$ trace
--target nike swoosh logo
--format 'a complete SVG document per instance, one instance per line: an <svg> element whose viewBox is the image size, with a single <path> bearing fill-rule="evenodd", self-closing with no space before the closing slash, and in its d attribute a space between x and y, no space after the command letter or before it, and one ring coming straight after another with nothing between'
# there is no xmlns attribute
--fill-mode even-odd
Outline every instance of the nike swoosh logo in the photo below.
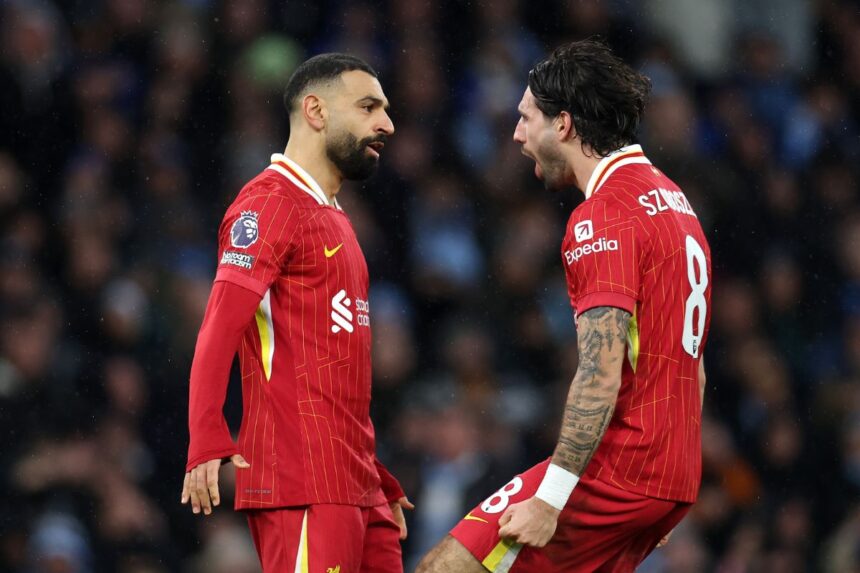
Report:
<svg viewBox="0 0 860 573"><path fill-rule="evenodd" d="M324 253L326 258L330 258L336 254L340 249L343 245L343 243L341 243L333 249L331 249L331 250L324 246Z"/></svg>
<svg viewBox="0 0 860 573"><path fill-rule="evenodd" d="M488 521L482 518L474 516L473 516L470 511L463 519L466 521L472 520L481 522L486 523L488 523Z"/></svg>

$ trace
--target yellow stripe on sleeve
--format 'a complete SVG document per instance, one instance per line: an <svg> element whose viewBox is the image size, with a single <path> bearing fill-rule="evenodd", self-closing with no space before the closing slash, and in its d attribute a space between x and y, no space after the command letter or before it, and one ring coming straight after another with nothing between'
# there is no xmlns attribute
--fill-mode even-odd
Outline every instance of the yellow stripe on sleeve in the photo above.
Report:
<svg viewBox="0 0 860 573"><path fill-rule="evenodd" d="M635 372L637 367L640 345L638 324L636 316L636 308L634 308L634 312L629 323L627 336L628 342L628 357L633 371Z"/></svg>
<svg viewBox="0 0 860 573"><path fill-rule="evenodd" d="M259 333L261 345L261 359L265 376L267 381L271 379L272 361L274 353L274 332L271 314L270 291L267 291L255 313L255 320Z"/></svg>

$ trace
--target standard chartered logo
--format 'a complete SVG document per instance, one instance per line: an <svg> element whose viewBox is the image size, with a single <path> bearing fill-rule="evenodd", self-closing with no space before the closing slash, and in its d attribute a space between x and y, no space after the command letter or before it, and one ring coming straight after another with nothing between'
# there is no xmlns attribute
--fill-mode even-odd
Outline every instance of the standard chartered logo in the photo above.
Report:
<svg viewBox="0 0 860 573"><path fill-rule="evenodd" d="M345 289L341 289L332 299L332 306L331 317L335 324L332 325L332 332L337 333L344 329L351 334L354 329L352 322L353 318L353 314L349 308L351 301L347 296Z"/></svg>
<svg viewBox="0 0 860 573"><path fill-rule="evenodd" d="M345 289L341 289L332 299L332 303L331 318L334 323L331 327L332 333L338 333L343 330L349 333L354 332L354 326L353 322L354 318L358 325L365 326L369 326L369 305L367 301L360 299L356 299L355 309L357 314L355 317L350 307L352 303L351 299L347 297L347 293Z"/></svg>

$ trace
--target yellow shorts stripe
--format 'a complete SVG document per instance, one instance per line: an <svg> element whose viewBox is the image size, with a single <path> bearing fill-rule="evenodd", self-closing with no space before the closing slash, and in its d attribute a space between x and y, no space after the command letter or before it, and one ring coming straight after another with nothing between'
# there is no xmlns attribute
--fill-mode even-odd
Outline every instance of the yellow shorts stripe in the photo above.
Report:
<svg viewBox="0 0 860 573"><path fill-rule="evenodd" d="M296 558L294 573L309 573L307 538L307 510L305 510L303 518L299 545Z"/></svg>
<svg viewBox="0 0 860 573"><path fill-rule="evenodd" d="M509 570L521 547L521 544L504 540L500 541L481 563L490 573L505 573Z"/></svg>

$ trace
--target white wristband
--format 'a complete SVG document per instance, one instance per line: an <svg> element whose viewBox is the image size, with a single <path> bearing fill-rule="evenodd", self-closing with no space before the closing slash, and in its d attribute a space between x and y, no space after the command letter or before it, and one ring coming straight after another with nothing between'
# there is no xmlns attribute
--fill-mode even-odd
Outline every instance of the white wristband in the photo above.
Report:
<svg viewBox="0 0 860 573"><path fill-rule="evenodd" d="M550 463L535 496L560 511L564 508L573 490L579 481L579 477L567 470L557 465Z"/></svg>

